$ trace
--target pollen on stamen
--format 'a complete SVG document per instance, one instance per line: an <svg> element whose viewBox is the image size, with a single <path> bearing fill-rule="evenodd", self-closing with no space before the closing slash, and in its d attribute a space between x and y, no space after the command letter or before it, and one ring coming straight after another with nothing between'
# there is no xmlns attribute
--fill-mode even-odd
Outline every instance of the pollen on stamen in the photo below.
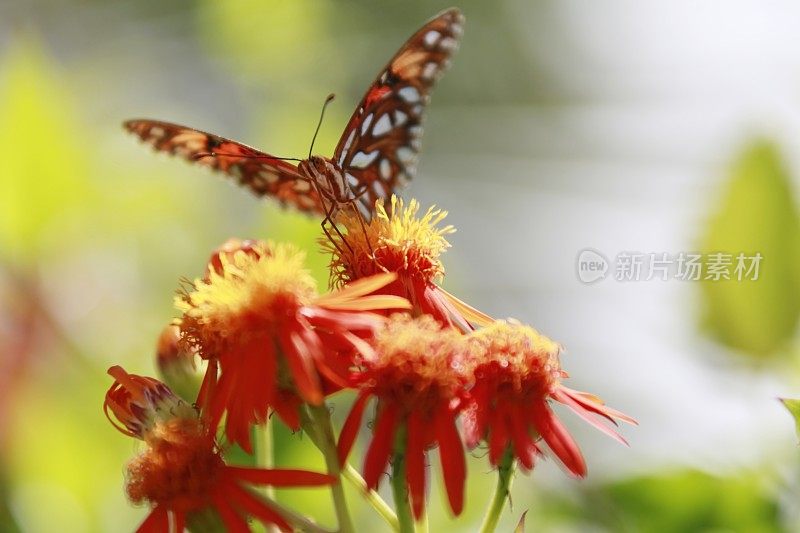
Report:
<svg viewBox="0 0 800 533"><path fill-rule="evenodd" d="M423 404L435 403L443 400L448 401L457 396L466 381L464 361L462 357L465 348L463 336L454 330L442 327L430 315L414 318L398 314L392 316L385 328L377 334L374 342L376 357L367 363L373 393L379 397L386 395L397 399L412 409L423 408Z"/></svg>
<svg viewBox="0 0 800 533"><path fill-rule="evenodd" d="M334 242L323 242L323 247L332 253L331 267L336 283L340 284L380 272L396 272L401 276L427 282L436 282L441 280L445 272L440 256L450 245L445 236L456 230L450 225L439 227L448 212L432 207L419 217L420 205L415 199L406 204L396 196L392 196L390 211L386 210L382 201L376 202L376 216L365 224L357 213L346 210L339 214L337 221L344 229L344 237L337 235L333 236Z"/></svg>
<svg viewBox="0 0 800 533"><path fill-rule="evenodd" d="M269 330L281 322L282 316L291 316L296 310L309 302L317 295L315 282L304 266L305 254L296 247L286 244L262 243L247 241L247 248L234 251L226 250L214 256L204 279L194 281L189 288L176 298L176 307L184 313L179 323L184 336L207 353L223 350L230 340L239 340L249 332Z"/></svg>
<svg viewBox="0 0 800 533"><path fill-rule="evenodd" d="M559 357L561 346L532 328L513 320L498 320L492 324L475 332L470 336L473 358L471 362L475 370L475 379L479 381L487 379L502 380L505 385L504 389L515 395L533 393L543 398L558 384L562 373Z"/></svg>

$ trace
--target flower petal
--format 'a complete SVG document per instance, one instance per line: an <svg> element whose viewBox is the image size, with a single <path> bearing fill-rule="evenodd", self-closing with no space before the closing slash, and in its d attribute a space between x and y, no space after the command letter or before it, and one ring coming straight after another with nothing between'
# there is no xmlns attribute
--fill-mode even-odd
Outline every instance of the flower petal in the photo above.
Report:
<svg viewBox="0 0 800 533"><path fill-rule="evenodd" d="M455 414L446 409L442 409L437 425L438 432L439 450L444 480L451 509L456 516L462 512L464 500L464 488L466 476L466 464L463 445L455 424Z"/></svg>
<svg viewBox="0 0 800 533"><path fill-rule="evenodd" d="M394 440L397 424L397 407L389 405L383 408L378 414L374 429L374 434L366 455L364 462L364 478L369 488L375 489L387 463L394 444Z"/></svg>
<svg viewBox="0 0 800 533"><path fill-rule="evenodd" d="M400 296L392 295L367 295L352 301L336 302L328 302L323 304L317 303L320 307L333 310L360 311L385 310L406 310L411 308L411 304L407 299Z"/></svg>
<svg viewBox="0 0 800 533"><path fill-rule="evenodd" d="M169 533L170 529L170 522L167 508L163 506L156 506L139 526L136 531L136 533Z"/></svg>
<svg viewBox="0 0 800 533"><path fill-rule="evenodd" d="M320 381L314 363L313 348L317 348L317 346L312 347L307 345L309 337L305 337L295 330L281 331L281 347L292 374L296 388L305 401L313 405L320 405L323 401Z"/></svg>
<svg viewBox="0 0 800 533"><path fill-rule="evenodd" d="M292 531L292 528L283 516L282 516L273 508L269 504L266 500L247 489L235 483L231 483L226 487L229 497L242 509L256 518L265 525L276 525L283 531Z"/></svg>
<svg viewBox="0 0 800 533"><path fill-rule="evenodd" d="M498 464L509 443L509 433L507 419L505 411L498 411L494 416L494 420L491 424L489 431L489 458L490 462L494 467Z"/></svg>
<svg viewBox="0 0 800 533"><path fill-rule="evenodd" d="M425 426L422 422L418 412L412 411L408 418L406 426L407 436L405 453L406 463L406 482L414 516L417 520L423 515L426 493L426 478L425 465L426 461L425 444Z"/></svg>
<svg viewBox="0 0 800 533"><path fill-rule="evenodd" d="M231 505L221 493L223 489L221 486L219 491L212 494L212 500L215 509L218 513L224 524L228 533L251 533L245 517L244 519ZM224 486L224 490L229 490L229 485L234 485L231 483Z"/></svg>
<svg viewBox="0 0 800 533"><path fill-rule="evenodd" d="M328 474L295 469L267 469L232 466L225 466L226 476L256 485L267 485L279 487L320 486L332 484L336 479Z"/></svg>
<svg viewBox="0 0 800 533"><path fill-rule="evenodd" d="M601 399L596 396L589 393L573 390L562 385L559 390L570 397L586 409L605 417L614 422L614 419L620 420L633 425L638 425L637 421L631 417L621 412L606 406Z"/></svg>
<svg viewBox="0 0 800 533"><path fill-rule="evenodd" d="M586 467L585 462L577 445L566 429L555 416L546 403L542 402L533 406L532 412L536 428L553 452L570 471L577 476L582 477L586 476Z"/></svg>
<svg viewBox="0 0 800 533"><path fill-rule="evenodd" d="M355 440L358 434L365 408L369 399L369 395L362 392L355 401L342 428L337 445L337 453L340 465L344 465L346 462Z"/></svg>
<svg viewBox="0 0 800 533"><path fill-rule="evenodd" d="M348 301L363 296L368 295L384 287L397 279L397 274L392 272L378 274L368 277L359 279L348 284L340 290L324 295L318 298L315 303L324 306L335 305L339 302Z"/></svg>
<svg viewBox="0 0 800 533"><path fill-rule="evenodd" d="M461 314L464 318L473 323L481 326L485 326L493 323L495 319L474 308L440 287L438 288L449 301Z"/></svg>
<svg viewBox="0 0 800 533"><path fill-rule="evenodd" d="M592 415L598 411L589 409L582 404L575 400L571 395L556 390L551 396L556 400L566 405L575 413L587 422L604 433L608 435L624 445L628 446L628 442L618 433L604 424Z"/></svg>

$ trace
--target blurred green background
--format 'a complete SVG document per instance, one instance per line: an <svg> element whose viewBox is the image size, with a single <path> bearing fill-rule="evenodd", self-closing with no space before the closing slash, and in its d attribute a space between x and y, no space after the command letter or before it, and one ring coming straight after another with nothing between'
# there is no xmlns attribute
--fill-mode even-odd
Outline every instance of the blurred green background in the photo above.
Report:
<svg viewBox="0 0 800 533"><path fill-rule="evenodd" d="M447 209L458 232L446 257L447 288L492 315L526 320L568 347L562 360L574 388L595 392L642 423L624 430L632 448L618 446L564 413L565 422L581 443L591 471L586 481L571 480L551 461L542 461L533 475L515 480L513 512L505 513L500 531L510 531L526 509L528 531L584 531L798 531L800 491L795 426L776 398L800 396L798 344L800 226L796 204L800 177L800 7L792 2L606 2L471 0L459 3L468 20L462 48L434 95L429 111L419 175L405 195ZM0 4L0 531L132 531L147 510L129 506L123 495L123 466L137 446L110 426L101 414L108 365L123 364L130 372L152 374L155 338L174 314L171 298L181 276L198 276L210 251L230 236L294 240L308 248L310 263L324 287L326 258L316 251L317 222L262 202L200 169L150 153L121 131L121 120L141 116L180 122L247 142L282 156L304 156L325 94L337 92L316 145L318 153L329 156L353 107L386 60L423 21L450 4L437 1L262 0L188 1L6 0ZM576 277L575 257L585 247L605 253L760 252L764 258L758 282L605 281L585 286ZM434 474L432 531L474 531L495 481L478 451L470 463L467 511L456 521L446 514ZM316 467L322 465L306 441L279 431L280 463ZM284 491L283 499L315 509L317 517L330 523L326 494ZM381 530L372 512L352 498L362 530ZM337 402L336 416L344 417L346 398Z"/></svg>

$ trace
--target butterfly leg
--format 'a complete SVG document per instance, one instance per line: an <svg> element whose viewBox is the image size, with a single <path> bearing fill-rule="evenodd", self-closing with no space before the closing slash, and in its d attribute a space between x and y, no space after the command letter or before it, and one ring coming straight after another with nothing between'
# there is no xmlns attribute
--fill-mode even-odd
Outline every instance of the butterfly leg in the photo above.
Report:
<svg viewBox="0 0 800 533"><path fill-rule="evenodd" d="M347 200L348 204L353 210L357 216L368 247L373 260L375 254L367 232L365 221L361 211L356 204L360 198L362 196L368 191L368 187L365 185L361 187L359 192L351 190L353 197Z"/></svg>
<svg viewBox="0 0 800 533"><path fill-rule="evenodd" d="M332 198L325 194L317 182L311 179L311 182L323 204L325 215L321 223L321 226L328 240L333 244L340 256L346 255L333 238L327 227L328 222L332 226L340 239L348 249L351 257L354 256L354 251L343 235L334 221L333 217L337 204L336 199Z"/></svg>

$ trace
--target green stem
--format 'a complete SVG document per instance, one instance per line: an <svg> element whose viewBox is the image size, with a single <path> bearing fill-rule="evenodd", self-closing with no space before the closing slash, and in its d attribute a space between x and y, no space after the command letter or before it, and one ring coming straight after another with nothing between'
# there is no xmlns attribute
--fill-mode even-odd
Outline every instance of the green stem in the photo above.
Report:
<svg viewBox="0 0 800 533"><path fill-rule="evenodd" d="M406 480L406 454L405 456L407 430L404 424L398 428L395 438L391 480L396 512L398 520L399 530L402 533L414 533L414 521L412 513Z"/></svg>
<svg viewBox="0 0 800 533"><path fill-rule="evenodd" d="M480 533L491 533L495 531L502 511L509 496L515 468L515 462L512 448L508 446L498 466L498 475L496 488L493 498L484 518L483 523L480 529Z"/></svg>
<svg viewBox="0 0 800 533"><path fill-rule="evenodd" d="M398 519L394 512L376 491L369 489L365 481L354 467L348 463L344 467L342 471L342 477L348 481L357 488L362 495L394 531L399 531L399 524Z"/></svg>
<svg viewBox="0 0 800 533"><path fill-rule="evenodd" d="M271 469L275 466L273 439L271 418L268 417L265 423L256 427L255 434L255 455L256 465L261 468ZM273 486L265 486L262 493L271 500L275 500L275 492Z"/></svg>
<svg viewBox="0 0 800 533"><path fill-rule="evenodd" d="M320 406L308 406L310 417L313 424L312 430L315 430L317 438L316 443L324 457L328 473L336 478L336 482L331 487L331 491L338 522L339 533L354 533L354 527L349 512L341 480L342 474L339 462L333 429L327 404L324 403Z"/></svg>

